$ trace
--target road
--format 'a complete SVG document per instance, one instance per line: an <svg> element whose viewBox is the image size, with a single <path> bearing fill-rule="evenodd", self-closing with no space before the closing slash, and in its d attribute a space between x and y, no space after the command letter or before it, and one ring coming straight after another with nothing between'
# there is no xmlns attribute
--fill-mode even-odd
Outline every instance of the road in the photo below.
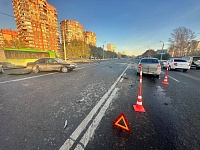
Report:
<svg viewBox="0 0 200 150"><path fill-rule="evenodd" d="M170 71L168 80L169 85L162 85L166 71L164 69L159 79L152 76L143 75L143 90L142 95L143 105L146 111L145 113L134 112L133 107L136 103L138 94L139 78L136 74L137 60L119 59L105 61L79 64L77 69L68 73L49 72L34 74L34 73L22 75L6 75L12 73L12 70L6 70L5 74L0 74L0 114L1 112L0 120L1 124L0 129L0 149L5 150L20 150L24 149L28 150L43 149L47 150L68 149L84 149L88 150L95 149L105 150L112 149L122 149L126 150L133 149L188 149L193 150L200 149L200 132L199 104L200 97L199 86L200 80L199 76L200 70L192 69L185 73L178 71ZM113 121L123 112L133 133L120 130L112 125ZM67 127L63 127L67 119Z"/></svg>

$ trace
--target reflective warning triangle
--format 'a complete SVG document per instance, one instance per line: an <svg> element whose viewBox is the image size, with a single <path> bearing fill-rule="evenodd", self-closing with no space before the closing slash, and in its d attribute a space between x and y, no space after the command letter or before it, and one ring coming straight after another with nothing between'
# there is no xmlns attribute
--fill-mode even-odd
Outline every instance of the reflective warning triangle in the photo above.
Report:
<svg viewBox="0 0 200 150"><path fill-rule="evenodd" d="M121 113L118 117L113 123L113 126L116 126L120 128L129 132L131 132L131 130L129 126L128 122L124 114L125 113ZM121 121L123 121L123 125L118 123Z"/></svg>

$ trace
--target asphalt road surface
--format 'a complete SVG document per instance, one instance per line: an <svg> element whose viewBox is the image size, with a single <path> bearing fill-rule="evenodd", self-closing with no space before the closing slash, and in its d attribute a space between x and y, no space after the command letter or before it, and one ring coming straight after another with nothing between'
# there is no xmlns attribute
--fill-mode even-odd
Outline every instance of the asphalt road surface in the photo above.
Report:
<svg viewBox="0 0 200 150"><path fill-rule="evenodd" d="M181 71L170 71L168 80L169 85L162 85L165 75L165 69L161 74L160 79L150 76L143 75L143 80L142 103L146 111L145 113L134 112L133 107L136 103L138 95L139 78L136 74L137 60L131 59L115 59L96 62L79 64L77 69L68 73L50 72L45 72L36 74L10 75L23 70L6 70L5 74L0 74L0 150L38 150L36 149L48 150L82 149L89 150L131 150L154 149L173 150L177 149L184 150L196 150L200 149L200 112L199 108L200 92L199 86L200 80L200 70L192 69L185 73ZM130 133L120 129L112 125L114 121L123 111L132 132Z"/></svg>

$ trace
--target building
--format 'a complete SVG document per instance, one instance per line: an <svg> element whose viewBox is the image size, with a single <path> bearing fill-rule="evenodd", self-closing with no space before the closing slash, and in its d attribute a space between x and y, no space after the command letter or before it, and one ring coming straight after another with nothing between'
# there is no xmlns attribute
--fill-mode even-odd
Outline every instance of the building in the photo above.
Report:
<svg viewBox="0 0 200 150"><path fill-rule="evenodd" d="M49 4L48 4L46 0L12 0L13 9L16 23L18 32L19 38L23 43L25 43L26 47L31 48L42 50L52 50L56 52L58 51L59 36L58 29L58 17L57 13L56 8Z"/></svg>
<svg viewBox="0 0 200 150"><path fill-rule="evenodd" d="M8 29L1 29L0 32L0 47L4 47L6 43L10 43L11 39L12 40L18 39L18 32L14 30Z"/></svg>
<svg viewBox="0 0 200 150"><path fill-rule="evenodd" d="M115 46L114 44L107 44L107 50L113 52L114 52L116 47Z"/></svg>
<svg viewBox="0 0 200 150"><path fill-rule="evenodd" d="M85 43L96 47L96 34L92 32L88 31L84 31L84 39Z"/></svg>
<svg viewBox="0 0 200 150"><path fill-rule="evenodd" d="M62 43L70 43L71 41L76 40L84 41L83 27L79 22L72 20L64 20L60 22L60 30L61 34L60 32L62 39Z"/></svg>

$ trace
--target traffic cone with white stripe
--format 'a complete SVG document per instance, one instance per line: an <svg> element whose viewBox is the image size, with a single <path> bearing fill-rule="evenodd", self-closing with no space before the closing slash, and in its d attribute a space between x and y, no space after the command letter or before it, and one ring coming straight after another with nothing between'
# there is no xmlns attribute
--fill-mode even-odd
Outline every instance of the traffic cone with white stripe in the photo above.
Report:
<svg viewBox="0 0 200 150"><path fill-rule="evenodd" d="M134 111L139 112L146 112L142 104L142 66L138 66L140 67L140 81L139 88L138 97L136 105L133 105Z"/></svg>
<svg viewBox="0 0 200 150"><path fill-rule="evenodd" d="M161 83L164 84L170 84L168 83L168 79L167 75L166 75L163 82Z"/></svg>
<svg viewBox="0 0 200 150"><path fill-rule="evenodd" d="M161 83L166 85L169 84L168 81L168 68L167 66L166 73L166 74L163 82Z"/></svg>
<svg viewBox="0 0 200 150"><path fill-rule="evenodd" d="M139 93L138 92L138 97L136 105L133 105L134 110L137 112L146 112L142 104L142 95Z"/></svg>

